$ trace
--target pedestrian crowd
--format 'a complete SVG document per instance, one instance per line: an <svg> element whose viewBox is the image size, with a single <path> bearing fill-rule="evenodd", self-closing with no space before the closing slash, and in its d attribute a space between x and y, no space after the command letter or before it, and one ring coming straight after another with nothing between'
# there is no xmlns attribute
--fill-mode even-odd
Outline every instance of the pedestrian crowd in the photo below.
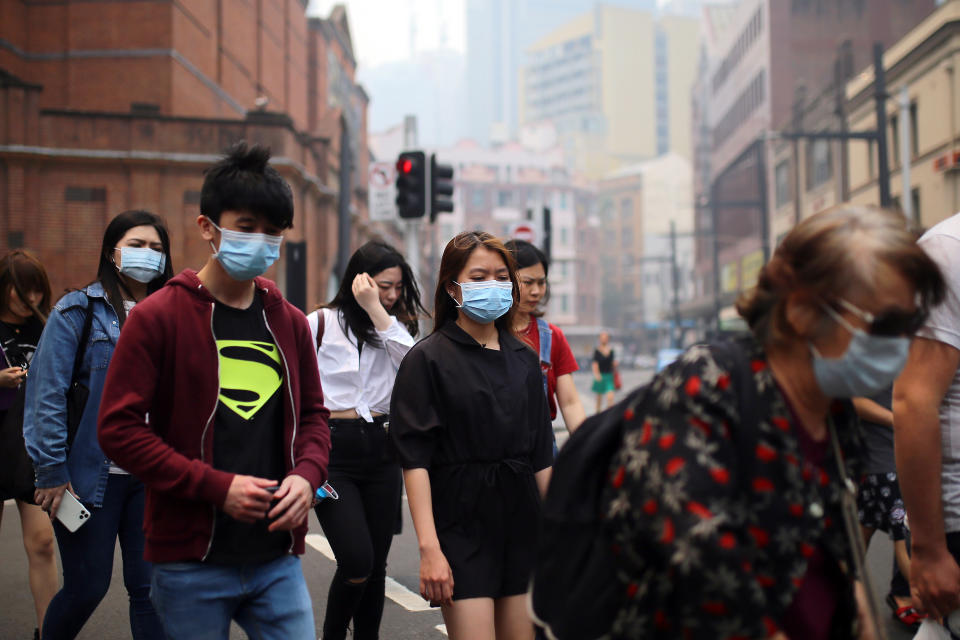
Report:
<svg viewBox="0 0 960 640"><path fill-rule="evenodd" d="M320 627L323 640L380 638L389 549L403 525L404 491L420 551L420 595L439 609L454 640L637 638L821 640L884 638L881 609L923 637L960 639L960 344L960 213L917 237L899 213L845 204L801 221L783 240L736 307L750 331L694 346L616 404L620 367L608 333L601 334L591 365L597 413L587 418L572 376L578 366L563 331L544 318L550 261L535 245L478 231L459 233L443 249L430 315L424 307L416 277L402 254L380 240L366 243L351 256L332 300L305 316L263 275L279 258L284 233L294 225L294 196L262 147L240 142L205 172L195 234L211 252L205 264L174 274L170 237L160 216L140 210L120 213L105 228L94 280L54 301L43 263L26 250L0 257L0 498L16 500L37 619L36 639L76 638L109 589L118 540L133 639L226 639L234 621L253 639L317 638L312 601L300 562L312 508L337 560ZM893 539L893 577L885 605L874 600L863 552L877 529ZM572 437L558 450L551 423L560 413Z"/></svg>

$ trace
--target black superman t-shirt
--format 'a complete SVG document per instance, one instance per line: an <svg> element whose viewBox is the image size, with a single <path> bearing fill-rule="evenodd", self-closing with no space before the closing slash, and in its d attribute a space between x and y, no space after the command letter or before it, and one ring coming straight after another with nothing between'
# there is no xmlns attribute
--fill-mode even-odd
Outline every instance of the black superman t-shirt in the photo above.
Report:
<svg viewBox="0 0 960 640"><path fill-rule="evenodd" d="M240 310L216 302L213 317L213 328L219 355L220 392L214 425L213 466L220 470L282 481L284 475L283 452L283 364L281 356L266 326L261 299L255 294L253 303L248 309ZM268 532L266 520L250 524L239 522L218 510L215 525L213 542L206 561L218 564L241 564L266 562L285 554L292 544L289 532Z"/></svg>

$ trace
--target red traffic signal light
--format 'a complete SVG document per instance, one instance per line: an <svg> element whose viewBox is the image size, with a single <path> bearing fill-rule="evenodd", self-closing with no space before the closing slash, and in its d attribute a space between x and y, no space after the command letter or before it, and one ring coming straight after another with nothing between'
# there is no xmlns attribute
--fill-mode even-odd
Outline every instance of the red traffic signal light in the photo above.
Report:
<svg viewBox="0 0 960 640"><path fill-rule="evenodd" d="M397 158L396 200L399 216L403 218L418 218L424 216L426 209L426 179L425 154L421 151L404 151Z"/></svg>

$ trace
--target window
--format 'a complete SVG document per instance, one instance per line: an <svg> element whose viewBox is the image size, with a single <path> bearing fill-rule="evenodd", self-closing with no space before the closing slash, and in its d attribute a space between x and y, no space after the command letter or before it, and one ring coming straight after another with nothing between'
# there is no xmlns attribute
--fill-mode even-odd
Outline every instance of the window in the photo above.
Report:
<svg viewBox="0 0 960 640"><path fill-rule="evenodd" d="M506 207L512 205L512 192L507 190L500 190L498 193L498 206L502 207Z"/></svg>
<svg viewBox="0 0 960 640"><path fill-rule="evenodd" d="M566 209L568 200L567 197L567 191L566 193L565 191L560 193L560 208L562 209Z"/></svg>
<svg viewBox="0 0 960 640"><path fill-rule="evenodd" d="M890 160L892 166L898 166L900 162L900 148L898 120L898 116L893 114L890 118L890 134L891 136L888 144L888 148L892 149L892 157Z"/></svg>
<svg viewBox="0 0 960 640"><path fill-rule="evenodd" d="M867 151L868 179L872 179L876 177L876 151L877 149L875 140L868 140Z"/></svg>
<svg viewBox="0 0 960 640"><path fill-rule="evenodd" d="M569 294L564 294L560 296L561 312L565 313L569 312Z"/></svg>
<svg viewBox="0 0 960 640"><path fill-rule="evenodd" d="M791 196L790 164L788 160L784 160L777 164L775 171L776 203L778 207L782 206L790 202Z"/></svg>
<svg viewBox="0 0 960 640"><path fill-rule="evenodd" d="M628 223L632 221L633 215L633 203L632 199L628 198L622 198L620 205L620 211L621 219L624 223Z"/></svg>
<svg viewBox="0 0 960 640"><path fill-rule="evenodd" d="M807 178L806 180L807 190L812 189L830 180L833 171L832 164L832 156L829 140L818 139L810 142L807 147Z"/></svg>
<svg viewBox="0 0 960 640"><path fill-rule="evenodd" d="M916 158L919 154L919 146L918 142L919 137L918 130L918 115L917 104L914 100L909 107L910 131L911 156Z"/></svg>
<svg viewBox="0 0 960 640"><path fill-rule="evenodd" d="M481 188L473 188L471 191L471 199L470 199L472 208L483 208L487 206L486 192Z"/></svg>
<svg viewBox="0 0 960 640"><path fill-rule="evenodd" d="M565 227L561 227L560 232L560 245L565 246L569 244L569 230Z"/></svg>
<svg viewBox="0 0 960 640"><path fill-rule="evenodd" d="M106 188L98 188L71 186L67 186L65 190L65 195L64 197L67 202L106 202Z"/></svg>

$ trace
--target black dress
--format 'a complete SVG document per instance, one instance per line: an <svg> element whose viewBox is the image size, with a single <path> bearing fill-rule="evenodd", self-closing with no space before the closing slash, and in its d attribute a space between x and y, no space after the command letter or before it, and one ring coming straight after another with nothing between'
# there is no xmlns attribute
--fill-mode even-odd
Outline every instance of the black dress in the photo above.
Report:
<svg viewBox="0 0 960 640"><path fill-rule="evenodd" d="M429 471L434 519L441 548L453 571L455 599L516 596L526 592L536 550L541 502L533 474L552 465L552 429L537 355L524 343L501 331L499 351L484 348L452 321L411 349L399 368L392 398L390 434L404 469L425 468Z"/></svg>

